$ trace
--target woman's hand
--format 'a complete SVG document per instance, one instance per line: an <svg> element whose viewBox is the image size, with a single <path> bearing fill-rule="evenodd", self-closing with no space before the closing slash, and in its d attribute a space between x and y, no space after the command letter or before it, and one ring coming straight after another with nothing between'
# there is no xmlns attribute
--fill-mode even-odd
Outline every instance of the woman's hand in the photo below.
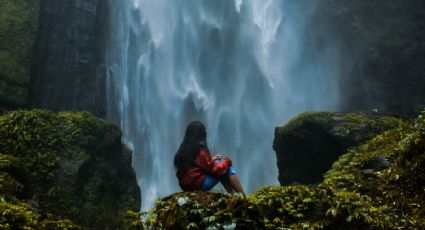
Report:
<svg viewBox="0 0 425 230"><path fill-rule="evenodd" d="M221 155L219 154L218 154L213 157L212 158L213 161L220 160L221 159Z"/></svg>

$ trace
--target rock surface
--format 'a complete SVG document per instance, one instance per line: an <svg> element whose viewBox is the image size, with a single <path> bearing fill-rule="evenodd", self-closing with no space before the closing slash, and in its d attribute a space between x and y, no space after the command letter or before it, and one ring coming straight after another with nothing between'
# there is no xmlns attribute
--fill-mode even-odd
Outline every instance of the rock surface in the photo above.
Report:
<svg viewBox="0 0 425 230"><path fill-rule="evenodd" d="M330 169L333 162L338 159L340 155L346 153L347 149L365 142L383 131L397 127L401 121L395 118L387 117L370 119L365 116L356 114L344 114L325 112L317 112L313 113L305 113L298 116L290 121L285 125L281 127L277 127L275 131L275 138L273 144L273 148L276 152L277 160L277 165L279 169L279 180L282 185L286 185L294 183L308 184L320 182L323 178L323 174Z"/></svg>
<svg viewBox="0 0 425 230"><path fill-rule="evenodd" d="M38 0L2 0L0 3L0 114L8 110L25 106L28 98L28 89L30 68L33 48L33 44L35 39L38 26Z"/></svg>
<svg viewBox="0 0 425 230"><path fill-rule="evenodd" d="M0 10L0 112L24 106L41 107L55 110L74 109L88 110L100 117L106 117L106 68L104 64L104 53L108 39L109 1L93 0L63 1L47 0L3 0ZM336 74L341 93L341 110L346 111L369 111L376 109L409 117L415 116L425 105L425 88L424 84L425 62L423 57L425 53L425 5L422 0L403 1L393 0L365 1L335 0L325 0L317 3L315 12L311 17L305 29L306 52L299 59L311 61L328 58L338 63L329 63ZM32 49L38 22L37 18L39 1L40 5L39 28L32 60L31 80L30 89L28 83ZM308 11L313 6L309 0L300 0L295 4L299 4L300 12Z"/></svg>
<svg viewBox="0 0 425 230"><path fill-rule="evenodd" d="M1 205L16 207L33 212L35 216L42 216L34 221L40 224L52 215L60 219L67 218L82 226L99 229L112 228L120 228L122 218L127 210L138 210L140 203L140 192L136 180L135 174L131 166L131 152L121 142L121 133L120 129L111 124L97 118L86 112L68 112L54 113L42 110L22 111L10 112L0 117L0 192L4 198ZM9 223L15 221L3 215L3 222ZM35 219L29 216L29 220Z"/></svg>
<svg viewBox="0 0 425 230"><path fill-rule="evenodd" d="M309 51L307 55L316 55L320 58L326 57L326 54L332 54L336 63L328 63L339 75L338 79L341 92L341 108L345 111L370 111L375 109L408 117L415 117L425 106L425 58L425 3L421 0L402 1L394 0L360 1L342 0L324 0L318 2L316 12L313 16L310 23L306 28L306 43ZM307 5L312 3L307 0Z"/></svg>
<svg viewBox="0 0 425 230"><path fill-rule="evenodd" d="M108 37L108 1L98 0L78 0L72 1L40 0L40 23L35 46L35 53L33 57L33 65L31 79L30 97L29 106L34 107L39 107L57 111L62 110L76 109L89 111L99 117L106 117L106 72L104 64L105 41Z"/></svg>

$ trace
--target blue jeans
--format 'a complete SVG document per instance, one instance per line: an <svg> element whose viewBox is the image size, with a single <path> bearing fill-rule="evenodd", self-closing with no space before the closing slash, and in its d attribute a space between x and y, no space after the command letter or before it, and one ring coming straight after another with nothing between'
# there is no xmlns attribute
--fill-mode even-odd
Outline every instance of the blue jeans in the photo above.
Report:
<svg viewBox="0 0 425 230"><path fill-rule="evenodd" d="M236 171L232 168L234 167L229 167L228 171L222 176L206 175L205 179L203 183L202 190L204 191L208 191L212 189L221 179L223 177L229 177L232 175L236 174ZM218 163L222 160L218 160L216 162Z"/></svg>

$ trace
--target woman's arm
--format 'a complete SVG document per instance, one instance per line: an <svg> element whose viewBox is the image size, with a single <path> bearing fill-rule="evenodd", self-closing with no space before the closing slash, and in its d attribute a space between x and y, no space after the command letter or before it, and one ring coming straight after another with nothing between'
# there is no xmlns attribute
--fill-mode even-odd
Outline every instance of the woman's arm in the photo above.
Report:
<svg viewBox="0 0 425 230"><path fill-rule="evenodd" d="M206 149L202 149L199 156L199 163L200 167L208 173L214 174L217 175L224 175L232 165L232 163L230 159L226 157L221 160L221 162L214 162L218 159L213 159L209 153Z"/></svg>
<svg viewBox="0 0 425 230"><path fill-rule="evenodd" d="M216 154L213 158L212 156L212 161L220 160L222 158L220 154Z"/></svg>

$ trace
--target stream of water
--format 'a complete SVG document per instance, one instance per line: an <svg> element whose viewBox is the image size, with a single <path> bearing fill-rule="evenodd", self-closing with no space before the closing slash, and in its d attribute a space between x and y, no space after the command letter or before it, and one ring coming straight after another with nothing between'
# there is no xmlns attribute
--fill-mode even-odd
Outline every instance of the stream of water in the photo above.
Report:
<svg viewBox="0 0 425 230"><path fill-rule="evenodd" d="M276 160L272 147L275 126L283 125L290 117L307 110L335 109L338 103L338 83L331 68L321 59L307 62L302 58L305 51L303 34L304 26L313 10L299 13L295 1L271 0L111 0L111 43L107 52L107 60L109 64L108 87L109 119L118 122L123 130L123 140L133 151L133 166L136 172L142 195L142 210L151 208L155 199L180 190L172 163L174 155L182 139L186 126L190 121L199 120L206 124L210 150L230 157L246 190L251 192L264 185L278 184Z"/></svg>

